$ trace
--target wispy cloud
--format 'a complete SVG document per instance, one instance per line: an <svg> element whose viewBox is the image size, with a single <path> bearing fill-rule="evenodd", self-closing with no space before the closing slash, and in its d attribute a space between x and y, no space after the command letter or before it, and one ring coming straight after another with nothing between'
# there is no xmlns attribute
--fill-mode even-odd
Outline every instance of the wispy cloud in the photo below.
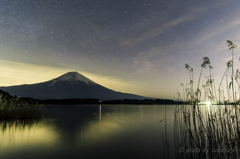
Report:
<svg viewBox="0 0 240 159"><path fill-rule="evenodd" d="M120 43L119 45L123 47L133 47L136 45L138 45L145 42L150 39L152 39L161 35L165 30L170 29L179 25L195 19L197 18L198 13L202 11L202 9L200 8L194 8L188 13L184 16L182 17L178 17L168 21L163 22L160 26L158 25L154 27L154 26L148 31L143 32L138 35L136 35L131 38L131 37L128 39ZM156 18L155 20L157 21L161 20ZM161 15L161 13L158 14ZM140 25L139 23L138 25Z"/></svg>

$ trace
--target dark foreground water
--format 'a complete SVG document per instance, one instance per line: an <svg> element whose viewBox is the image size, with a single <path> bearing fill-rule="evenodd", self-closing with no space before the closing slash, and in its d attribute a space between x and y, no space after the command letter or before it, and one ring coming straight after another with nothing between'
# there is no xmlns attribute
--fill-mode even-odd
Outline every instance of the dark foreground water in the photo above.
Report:
<svg viewBox="0 0 240 159"><path fill-rule="evenodd" d="M166 108L166 112L168 136L171 136L173 128L174 114L174 106L156 105L87 105L83 106L71 105L65 106L44 106L42 109L47 112L48 119L40 122L34 123L9 122L0 124L0 159L17 158L29 159L36 158L42 159L51 158L80 158L87 159L98 158L105 159L109 158L113 159L120 158L163 158L164 153L163 136L165 129L165 121L160 123L158 122L165 118L165 106Z"/></svg>

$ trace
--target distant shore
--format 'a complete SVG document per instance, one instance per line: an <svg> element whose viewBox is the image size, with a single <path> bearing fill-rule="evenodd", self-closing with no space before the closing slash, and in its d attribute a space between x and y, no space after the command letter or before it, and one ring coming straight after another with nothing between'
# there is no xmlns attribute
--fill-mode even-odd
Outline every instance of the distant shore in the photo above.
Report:
<svg viewBox="0 0 240 159"><path fill-rule="evenodd" d="M166 99L146 99L142 100L134 99L126 99L112 100L108 100L102 101L98 99L76 99L78 98L70 99L54 99L38 100L30 98L20 98L31 103L42 104L42 105L51 104L62 104L60 105L67 104L150 104L148 105L155 104L182 104L184 103L180 101L178 102L172 100Z"/></svg>

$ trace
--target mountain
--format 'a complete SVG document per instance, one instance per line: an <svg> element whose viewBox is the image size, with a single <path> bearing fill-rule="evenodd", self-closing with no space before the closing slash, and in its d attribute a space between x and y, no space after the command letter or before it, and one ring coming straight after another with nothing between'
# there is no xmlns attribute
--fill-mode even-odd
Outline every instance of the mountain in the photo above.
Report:
<svg viewBox="0 0 240 159"><path fill-rule="evenodd" d="M5 87L0 87L0 89L9 93L10 95L15 96L25 97L43 100L44 99L65 99L78 98L85 99L94 98L102 100L128 99L145 99L148 97L144 97L132 94L117 92L102 86L96 83L82 75L77 72L69 72L57 78L41 83L25 85L21 85Z"/></svg>

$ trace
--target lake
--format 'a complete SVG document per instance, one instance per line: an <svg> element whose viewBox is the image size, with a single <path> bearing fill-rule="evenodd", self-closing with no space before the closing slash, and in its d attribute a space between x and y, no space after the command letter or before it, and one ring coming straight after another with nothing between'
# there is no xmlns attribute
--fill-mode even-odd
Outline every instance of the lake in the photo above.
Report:
<svg viewBox="0 0 240 159"><path fill-rule="evenodd" d="M166 146L163 145L163 136L165 132L165 120L159 123L162 119L165 119L165 110L166 108L167 134L171 141L173 131L174 115L174 105L100 105L65 105L63 106L44 106L41 108L45 111L48 118L42 121L30 123L26 122L1 122L0 139L0 159L17 158L22 158L26 159L39 158L49 159L56 158L114 158L163 158ZM170 153L171 157L174 154Z"/></svg>

